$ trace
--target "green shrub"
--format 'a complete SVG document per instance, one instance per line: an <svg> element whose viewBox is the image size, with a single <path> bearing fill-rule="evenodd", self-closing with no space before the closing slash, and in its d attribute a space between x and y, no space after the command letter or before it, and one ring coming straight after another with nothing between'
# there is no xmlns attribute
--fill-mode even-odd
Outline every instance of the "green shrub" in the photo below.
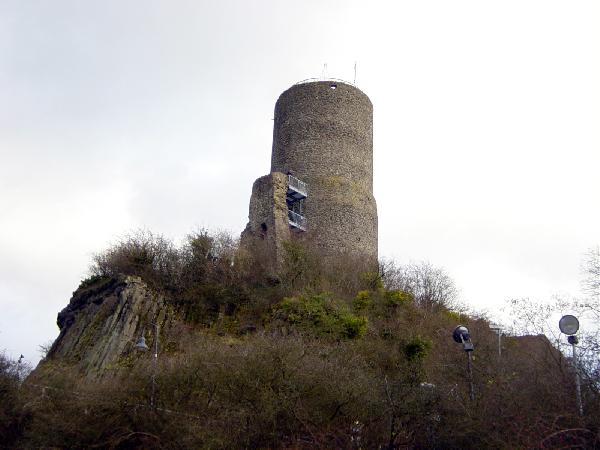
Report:
<svg viewBox="0 0 600 450"><path fill-rule="evenodd" d="M353 300L352 305L354 310L358 312L364 311L370 308L372 304L370 296L370 292L367 290L359 291Z"/></svg>
<svg viewBox="0 0 600 450"><path fill-rule="evenodd" d="M374 271L370 271L368 272L364 272L361 276L362 281L364 282L366 287L370 290L375 291L383 289L384 285L381 276L378 272Z"/></svg>
<svg viewBox="0 0 600 450"><path fill-rule="evenodd" d="M364 317L357 316L348 312L343 312L339 314L339 319L341 323L342 327L342 331L341 335L346 338L351 339L363 337L367 329L368 323L367 319Z"/></svg>
<svg viewBox="0 0 600 450"><path fill-rule="evenodd" d="M417 335L407 342L405 344L403 349L406 359L411 362L419 361L423 361L427 355L432 346L431 340Z"/></svg>
<svg viewBox="0 0 600 450"><path fill-rule="evenodd" d="M386 306L392 307L396 307L408 304L412 302L414 298L412 294L405 292L401 290L390 290L384 292L384 298Z"/></svg>
<svg viewBox="0 0 600 450"><path fill-rule="evenodd" d="M283 320L303 332L317 335L330 336L335 338L350 339L361 337L365 334L367 327L367 318L354 315L345 305L336 303L328 294L318 294L320 295L302 296L285 298L275 307L273 317L277 320Z"/></svg>

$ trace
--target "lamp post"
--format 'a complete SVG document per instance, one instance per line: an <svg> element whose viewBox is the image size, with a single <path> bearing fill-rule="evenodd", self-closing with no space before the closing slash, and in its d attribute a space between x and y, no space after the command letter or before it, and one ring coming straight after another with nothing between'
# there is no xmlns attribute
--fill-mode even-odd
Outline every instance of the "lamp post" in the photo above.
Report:
<svg viewBox="0 0 600 450"><path fill-rule="evenodd" d="M23 380L21 379L22 361L24 359L24 355L22 354L21 353L19 359L18 357L17 366L17 377L20 384Z"/></svg>
<svg viewBox="0 0 600 450"><path fill-rule="evenodd" d="M473 378L472 369L471 358L471 354L474 350L474 346L471 340L470 334L468 329L464 326L459 325L454 329L453 333L453 337L454 341L463 345L463 349L467 356L467 371L469 383L469 395L471 402L475 399Z"/></svg>
<svg viewBox="0 0 600 450"><path fill-rule="evenodd" d="M491 330L496 332L498 336L498 353L499 359L501 356L501 350L502 352L501 346L502 326L497 324L490 324L489 326Z"/></svg>
<svg viewBox="0 0 600 450"><path fill-rule="evenodd" d="M559 322L559 327L562 333L568 335L567 339L572 348L572 355L575 372L576 390L576 398L579 415L583 417L583 408L581 394L581 386L578 361L577 358L576 345L578 342L578 338L574 335L578 332L579 326L579 321L574 315L564 315Z"/></svg>
<svg viewBox="0 0 600 450"><path fill-rule="evenodd" d="M154 326L155 330L154 348L151 381L151 402L150 400L151 408L155 406L156 377L158 361L158 351L159 329L158 324L154 322L150 323ZM149 349L145 341L145 338L142 332L142 336L140 337L135 345L135 348L142 351L145 351Z"/></svg>

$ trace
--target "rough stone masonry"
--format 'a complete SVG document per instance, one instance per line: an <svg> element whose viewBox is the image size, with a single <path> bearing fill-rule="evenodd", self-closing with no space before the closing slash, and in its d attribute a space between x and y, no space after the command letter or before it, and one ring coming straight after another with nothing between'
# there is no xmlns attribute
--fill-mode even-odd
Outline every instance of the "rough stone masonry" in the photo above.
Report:
<svg viewBox="0 0 600 450"><path fill-rule="evenodd" d="M248 225L242 234L242 243L261 242L277 267L283 256L283 242L299 238L324 258L336 258L348 255L359 256L376 263L378 247L377 210L373 192L373 134L372 103L363 92L348 83L330 80L298 83L281 94L275 106L271 172L255 181L250 202ZM306 184L305 194L296 192L297 180Z"/></svg>

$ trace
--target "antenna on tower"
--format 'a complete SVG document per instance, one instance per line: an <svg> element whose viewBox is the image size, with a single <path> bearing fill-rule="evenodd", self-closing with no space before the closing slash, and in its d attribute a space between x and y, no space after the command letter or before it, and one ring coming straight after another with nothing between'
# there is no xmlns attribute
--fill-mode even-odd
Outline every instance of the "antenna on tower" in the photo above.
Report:
<svg viewBox="0 0 600 450"><path fill-rule="evenodd" d="M355 60L354 69L354 79L353 84L356 84L356 79L357 67L357 63Z"/></svg>

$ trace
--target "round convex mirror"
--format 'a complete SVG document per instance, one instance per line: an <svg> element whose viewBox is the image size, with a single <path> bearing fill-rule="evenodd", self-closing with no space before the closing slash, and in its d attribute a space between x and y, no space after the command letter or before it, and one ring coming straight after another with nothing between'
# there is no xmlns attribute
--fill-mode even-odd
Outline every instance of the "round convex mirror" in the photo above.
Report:
<svg viewBox="0 0 600 450"><path fill-rule="evenodd" d="M562 333L569 335L573 335L578 332L579 326L579 321L575 316L571 315L564 315L559 322L559 327Z"/></svg>
<svg viewBox="0 0 600 450"><path fill-rule="evenodd" d="M453 339L458 343L462 343L464 338L466 341L469 337L469 333L468 329L464 326L458 326L454 329L453 334ZM460 339L462 335L463 339Z"/></svg>

